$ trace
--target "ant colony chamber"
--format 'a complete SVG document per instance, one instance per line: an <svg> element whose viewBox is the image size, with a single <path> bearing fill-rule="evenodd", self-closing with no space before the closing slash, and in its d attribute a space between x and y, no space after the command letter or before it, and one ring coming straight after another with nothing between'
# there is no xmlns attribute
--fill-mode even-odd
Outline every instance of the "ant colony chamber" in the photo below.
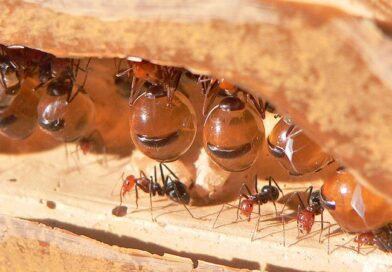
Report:
<svg viewBox="0 0 392 272"><path fill-rule="evenodd" d="M42 3L22 3L18 9L12 8L17 4L4 3L8 20L0 19L7 28L0 38L0 231L0 271L40 271L44 266L48 271L71 270L108 271L138 270L159 271L210 271L263 270L334 271L363 270L392 271L392 175L391 146L392 132L387 125L392 122L391 71L387 69L392 47L389 24L384 25L384 17L374 19L360 12L371 8L360 3L356 15L313 4L287 3L212 3L204 1L192 4L149 3L133 6L133 1L113 4L110 9L91 1L75 4L47 3L42 14ZM34 18L42 23L38 30L33 21L29 32L14 18Z"/></svg>

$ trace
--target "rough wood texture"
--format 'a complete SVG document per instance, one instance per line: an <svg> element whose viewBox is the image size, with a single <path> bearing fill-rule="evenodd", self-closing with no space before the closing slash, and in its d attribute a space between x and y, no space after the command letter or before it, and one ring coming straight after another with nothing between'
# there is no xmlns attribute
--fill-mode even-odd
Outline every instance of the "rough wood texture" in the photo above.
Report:
<svg viewBox="0 0 392 272"><path fill-rule="evenodd" d="M41 271L133 271L213 271L241 271L236 269L232 269L222 266L212 264L207 262L202 262L195 270L191 260L167 254L160 256L138 250L121 248L114 246L109 246L83 236L76 235L70 232L54 228L53 229L42 224L13 218L8 216L0 215L0 249L2 253L0 256L0 271Z"/></svg>
<svg viewBox="0 0 392 272"><path fill-rule="evenodd" d="M63 56L93 56L106 57L135 55L163 63L187 67L195 71L228 78L275 103L280 112L291 115L295 121L353 171L360 182L387 196L392 197L392 129L388 126L392 121L392 56L391 28L389 28L391 5L389 1L330 1L327 6L321 6L325 1L306 1L312 4L274 1L177 1L117 1L109 5L107 1L18 1L2 0L0 42L8 44L23 44ZM378 24L369 19L374 18L383 22Z"/></svg>

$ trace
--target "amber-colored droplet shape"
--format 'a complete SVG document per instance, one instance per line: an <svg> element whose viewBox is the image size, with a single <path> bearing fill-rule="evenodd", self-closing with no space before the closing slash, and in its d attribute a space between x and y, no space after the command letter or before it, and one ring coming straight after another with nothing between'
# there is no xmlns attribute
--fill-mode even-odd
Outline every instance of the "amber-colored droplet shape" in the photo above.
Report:
<svg viewBox="0 0 392 272"><path fill-rule="evenodd" d="M85 136L94 128L95 114L95 106L92 100L87 94L80 92L72 101L68 102L68 94L56 95L45 93L40 99L37 110L38 114L38 123L43 131L58 140L64 142L73 142Z"/></svg>
<svg viewBox="0 0 392 272"><path fill-rule="evenodd" d="M170 104L168 99L167 94L163 87L159 86L152 86L135 100L130 110L130 132L131 138L136 147L147 156L155 160L168 162L176 160L188 150L195 139L197 127L195 110L188 98L178 91L174 93L173 99Z"/></svg>
<svg viewBox="0 0 392 272"><path fill-rule="evenodd" d="M281 119L272 130L268 137L268 144L270 153L276 158L284 168L288 170L291 175L301 175L318 171L334 159L331 156L324 152L320 146L306 135L303 131L292 122L291 119L286 117Z"/></svg>
<svg viewBox="0 0 392 272"><path fill-rule="evenodd" d="M392 206L382 197L373 193L373 192L356 182L355 178L352 174L345 170L340 168L335 173L325 180L324 184L321 189L322 204L330 213L340 227L349 232L365 232L377 229L392 221Z"/></svg>
<svg viewBox="0 0 392 272"><path fill-rule="evenodd" d="M263 123L261 119L249 104L244 103L242 100L236 97L226 97L216 106L210 111L205 121L203 131L203 144L206 151L212 160L225 170L235 172L245 170L252 166L258 156L265 137L265 131Z"/></svg>
<svg viewBox="0 0 392 272"><path fill-rule="evenodd" d="M26 81L22 88L14 98L10 104L5 110L0 112L0 134L12 139L19 140L25 139L30 136L33 132L37 123L37 111L36 111L39 100L38 95L32 91L32 85Z"/></svg>

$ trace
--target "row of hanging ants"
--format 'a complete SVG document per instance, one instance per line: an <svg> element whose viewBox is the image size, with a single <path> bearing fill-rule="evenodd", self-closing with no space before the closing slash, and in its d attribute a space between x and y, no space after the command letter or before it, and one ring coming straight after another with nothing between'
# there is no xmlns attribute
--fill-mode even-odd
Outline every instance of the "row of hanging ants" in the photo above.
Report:
<svg viewBox="0 0 392 272"><path fill-rule="evenodd" d="M95 110L93 101L84 88L86 83L89 61L83 66L80 60L66 59L59 59L50 54L19 46L0 46L0 133L13 139L24 139L30 135L37 119L41 130L64 142L77 142L80 149L85 153L91 148L91 139L94 134L102 140L97 131L93 130ZM158 183L156 167L153 175L149 176L141 172L139 178L131 175L124 178L120 194L120 205L113 210L113 214L124 215L123 198L127 192L134 189L136 193L136 207L138 199L138 189L150 194L150 208L152 213L152 197L166 195L172 200L183 205L194 218L187 206L191 200L188 189L164 162L175 161L191 147L196 134L196 115L192 105L186 95L178 88L182 74L187 73L184 69L157 65L138 58L129 57L127 61L128 68L119 70L115 76L116 80L125 76L129 80L130 134L135 146L147 156L160 162L159 167L162 183ZM256 160L265 136L263 120L267 111L272 111L272 106L256 98L248 92L224 79L217 79L203 75L195 77L204 95L203 112L205 119L203 130L203 139L204 147L211 160L227 171L242 171L252 166ZM300 175L318 171L334 160L327 154L288 118L281 118L267 138L270 153L293 175ZM284 229L283 211L287 203L297 196L300 204L297 213L297 225L299 233L309 233L315 221L315 216L321 215L320 239L324 228L323 212L325 208L330 211L336 208L331 200L326 201L320 191L313 191L313 186L304 191L309 195L304 203L296 191L286 202L281 214ZM237 210L250 218L254 205L258 205L259 217L261 205L272 202L277 212L275 203L283 192L271 176L266 184L259 193L255 177L255 193L245 184L241 187ZM39 84L30 91L47 90L34 103L15 103L22 94L21 90L23 81L28 77L38 78ZM375 232L366 231L358 235L358 252L361 245L378 243L380 235ZM391 250L392 246L391 226L386 221L386 226L382 228L384 248ZM82 84L78 84L77 79L80 72L85 74ZM214 226L222 210L223 206L215 221Z"/></svg>
<svg viewBox="0 0 392 272"><path fill-rule="evenodd" d="M41 130L62 142L78 142L77 147L87 154L96 141L95 146L102 146L101 151L105 151L103 137L95 128L95 109L93 101L85 89L89 61L83 66L80 60L68 59L60 59L50 54L19 46L0 46L0 134L13 139L25 139L33 133L34 128L37 122ZM129 82L130 135L136 147L147 156L156 160L168 162L176 160L190 148L195 139L197 128L195 109L185 94L178 88L181 75L190 73L183 69L153 64L139 58L131 57L127 59L127 68L123 69L118 65L119 72L115 76L117 84L124 75ZM210 158L222 168L229 171L242 171L251 167L258 157L265 138L265 132L263 121L266 111L273 111L273 107L224 79L217 79L203 75L196 77L204 96L203 111L205 118L203 129L203 145ZM267 141L271 154L293 175L300 175L317 171L334 160L325 152L288 118L281 118L268 137ZM34 77L39 83L31 90L21 92L23 80ZM82 71L84 75L83 83L78 83L77 78ZM41 89L47 91L37 95Z"/></svg>

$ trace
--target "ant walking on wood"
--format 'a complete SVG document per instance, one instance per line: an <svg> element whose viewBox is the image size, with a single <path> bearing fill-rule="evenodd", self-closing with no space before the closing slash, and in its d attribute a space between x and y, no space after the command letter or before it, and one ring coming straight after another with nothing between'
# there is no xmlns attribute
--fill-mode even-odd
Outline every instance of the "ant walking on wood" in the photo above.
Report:
<svg viewBox="0 0 392 272"><path fill-rule="evenodd" d="M125 194L130 192L133 189L135 189L135 198L136 208L138 208L138 198L139 200L138 189L141 189L144 193L149 193L150 201L150 211L152 220L155 221L153 217L152 208L152 197L156 195L162 196L166 195L168 197L173 201L183 205L192 218L196 218L187 207L190 201L190 196L187 188L185 184L181 182L175 173L164 163L160 163L159 165L161 176L162 181L162 185L158 183L157 178L157 170L155 165L154 168L154 177L150 176L150 178L148 178L144 171L140 171L140 177L136 178L134 175L130 175L124 178L124 172L122 176L123 183L120 192L120 206L122 205ZM164 168L169 171L170 175L165 175Z"/></svg>
<svg viewBox="0 0 392 272"><path fill-rule="evenodd" d="M301 199L299 192L294 192L287 200L284 205L281 213L283 233L283 244L285 247L285 222L283 213L286 206L296 195L299 201L296 220L297 220L297 226L298 234L297 238L299 238L300 234L309 234L315 222L321 222L321 227L319 237L319 241L321 244L321 239L324 228L324 223L327 223L329 225L328 230L328 253L330 252L329 247L330 226L330 222L324 220L323 214L324 210L323 206L321 205L320 194L320 190L313 191L313 186L309 186L304 192L305 194L308 193L306 204ZM315 216L321 215L321 221L315 221Z"/></svg>
<svg viewBox="0 0 392 272"><path fill-rule="evenodd" d="M268 184L262 187L261 191L258 190L258 182L257 175L255 175L254 184L255 192L256 193L252 194L250 189L247 184L243 183L240 189L239 194L239 198L237 210L237 217L236 221L238 221L240 217L240 212L248 218L248 223L251 219L251 215L253 211L255 203L258 205L258 219L254 229L252 233L251 239L253 242L254 235L258 228L260 220L261 214L261 205L272 202L275 208L276 215L278 214L275 202L279 199L280 193L284 196L283 192L273 177L269 177L265 179L268 180ZM220 214L223 210L225 204L223 204L221 209L218 214L214 222L213 226L214 228ZM271 184L274 182L275 186ZM246 192L243 192L245 188Z"/></svg>

